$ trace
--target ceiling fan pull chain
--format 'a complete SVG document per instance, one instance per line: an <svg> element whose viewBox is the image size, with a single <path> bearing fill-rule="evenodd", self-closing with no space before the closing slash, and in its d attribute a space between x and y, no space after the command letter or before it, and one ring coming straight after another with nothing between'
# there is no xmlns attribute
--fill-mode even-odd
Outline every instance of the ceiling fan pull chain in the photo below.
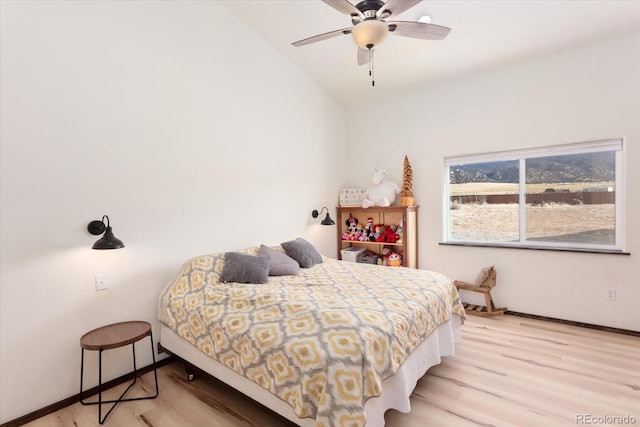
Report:
<svg viewBox="0 0 640 427"><path fill-rule="evenodd" d="M371 49L369 49L370 53L370 73L372 80L372 85L374 88L375 84L374 69L373 54L373 50Z"/></svg>

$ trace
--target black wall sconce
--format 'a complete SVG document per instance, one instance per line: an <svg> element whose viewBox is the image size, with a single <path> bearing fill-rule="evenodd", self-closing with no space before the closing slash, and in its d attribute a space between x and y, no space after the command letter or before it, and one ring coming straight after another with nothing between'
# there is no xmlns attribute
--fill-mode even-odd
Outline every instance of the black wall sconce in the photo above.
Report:
<svg viewBox="0 0 640 427"><path fill-rule="evenodd" d="M125 246L122 241L115 237L110 226L108 215L104 215L101 220L95 220L90 222L87 227L89 232L94 235L98 235L103 234L103 236L93 244L92 249L104 250L105 249L115 249L124 248ZM104 223L106 218L106 224Z"/></svg>
<svg viewBox="0 0 640 427"><path fill-rule="evenodd" d="M322 225L335 225L335 222L330 218L328 210L325 206L320 211L319 213L317 209L312 211L312 216L313 218L317 218L322 212L326 210L327 211L326 216L321 222Z"/></svg>

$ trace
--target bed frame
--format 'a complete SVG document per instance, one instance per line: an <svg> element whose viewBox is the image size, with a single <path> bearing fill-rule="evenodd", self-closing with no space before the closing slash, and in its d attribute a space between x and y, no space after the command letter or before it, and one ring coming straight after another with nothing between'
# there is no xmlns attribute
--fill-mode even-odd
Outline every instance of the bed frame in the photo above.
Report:
<svg viewBox="0 0 640 427"><path fill-rule="evenodd" d="M418 381L431 367L440 363L441 357L454 355L454 343L461 339L461 318L457 315L453 314L450 320L441 325L411 353L396 374L384 380L382 394L367 401L364 406L367 419L366 427L381 427L385 425L384 415L387 409L394 409L405 413L410 411L410 396ZM165 325L161 323L160 336L160 346L168 352L220 380L283 417L303 427L314 427L315 420L308 418L299 418L287 403L257 384L207 356L186 340L178 335Z"/></svg>

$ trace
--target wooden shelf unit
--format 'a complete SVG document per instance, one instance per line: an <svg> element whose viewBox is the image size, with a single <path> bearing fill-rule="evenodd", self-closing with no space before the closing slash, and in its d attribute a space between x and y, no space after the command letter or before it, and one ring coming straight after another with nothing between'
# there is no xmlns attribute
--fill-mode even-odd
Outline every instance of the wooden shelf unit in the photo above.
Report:
<svg viewBox="0 0 640 427"><path fill-rule="evenodd" d="M359 206L341 206L336 208L337 212L337 257L341 259L341 250L350 247L361 247L379 254L385 246L401 251L403 255L403 266L414 268L418 268L418 248L417 244L418 228L417 214L419 206L399 206L363 208ZM367 223L367 218L372 217L373 224L398 225L403 219L403 239L401 244L393 243L364 241L342 240L342 234L349 229L346 223L350 216L357 218L359 223L364 227Z"/></svg>

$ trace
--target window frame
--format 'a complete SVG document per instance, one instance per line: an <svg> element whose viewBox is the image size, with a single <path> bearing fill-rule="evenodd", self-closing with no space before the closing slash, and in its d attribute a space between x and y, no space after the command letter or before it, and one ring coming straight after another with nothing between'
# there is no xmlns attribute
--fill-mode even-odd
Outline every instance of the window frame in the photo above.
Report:
<svg viewBox="0 0 640 427"><path fill-rule="evenodd" d="M523 149L445 157L443 163L443 217L442 244L473 246L500 247L527 249L542 249L568 251L616 253L624 253L625 242L624 203L625 186L624 163L624 137L604 140L540 147L529 149ZM615 240L614 244L551 242L544 241L526 240L527 215L526 206L526 174L525 163L527 159L543 157L602 152L615 151L615 157ZM450 167L455 166L496 161L519 161L519 240L512 242L461 240L455 240L451 238L451 222Z"/></svg>

